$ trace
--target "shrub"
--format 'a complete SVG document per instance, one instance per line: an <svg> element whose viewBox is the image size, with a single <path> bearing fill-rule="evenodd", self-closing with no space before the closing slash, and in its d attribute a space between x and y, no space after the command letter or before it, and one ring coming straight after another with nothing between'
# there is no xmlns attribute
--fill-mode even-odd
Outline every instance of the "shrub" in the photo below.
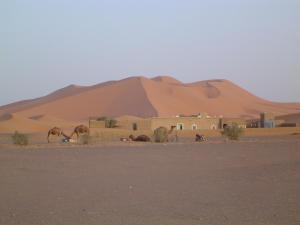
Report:
<svg viewBox="0 0 300 225"><path fill-rule="evenodd" d="M156 129L155 128L154 135L154 141L157 142L161 143L164 142L168 141L168 130L164 127L160 127Z"/></svg>
<svg viewBox="0 0 300 225"><path fill-rule="evenodd" d="M233 124L229 126L226 126L222 132L222 135L227 137L231 140L239 140L240 136L244 133L244 129L243 128L238 126L238 124L234 124L236 123Z"/></svg>
<svg viewBox="0 0 300 225"><path fill-rule="evenodd" d="M90 144L92 140L92 137L88 134L84 134L80 136L79 141L80 144Z"/></svg>
<svg viewBox="0 0 300 225"><path fill-rule="evenodd" d="M105 122L105 127L108 128L115 128L117 123L118 122L114 119L106 119Z"/></svg>
<svg viewBox="0 0 300 225"><path fill-rule="evenodd" d="M28 136L24 134L22 134L17 131L15 131L15 132L12 136L13 143L17 145L23 146L28 145L29 141Z"/></svg>

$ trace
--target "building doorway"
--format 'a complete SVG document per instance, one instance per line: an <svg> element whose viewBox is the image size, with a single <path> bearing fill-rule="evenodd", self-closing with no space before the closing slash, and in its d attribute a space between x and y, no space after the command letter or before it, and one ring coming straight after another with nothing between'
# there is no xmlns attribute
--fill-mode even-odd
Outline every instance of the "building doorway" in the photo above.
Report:
<svg viewBox="0 0 300 225"><path fill-rule="evenodd" d="M195 124L192 125L192 130L197 130L197 125Z"/></svg>
<svg viewBox="0 0 300 225"><path fill-rule="evenodd" d="M212 124L210 128L212 129L210 130L216 130L217 128L218 127L214 124Z"/></svg>
<svg viewBox="0 0 300 225"><path fill-rule="evenodd" d="M138 126L137 123L133 123L132 126L132 127L134 131L137 130L138 130Z"/></svg>
<svg viewBox="0 0 300 225"><path fill-rule="evenodd" d="M178 123L177 126L177 130L183 130L184 128L184 124L180 123Z"/></svg>

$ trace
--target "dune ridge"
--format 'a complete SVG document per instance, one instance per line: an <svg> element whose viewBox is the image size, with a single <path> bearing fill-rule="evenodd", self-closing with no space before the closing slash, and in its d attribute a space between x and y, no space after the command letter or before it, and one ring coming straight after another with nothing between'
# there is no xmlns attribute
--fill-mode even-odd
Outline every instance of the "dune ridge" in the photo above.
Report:
<svg viewBox="0 0 300 225"><path fill-rule="evenodd" d="M169 116L174 116L180 114L190 115L202 112L206 112L212 115L228 117L251 118L258 117L260 112L273 112L276 116L287 114L296 113L300 113L300 103L282 103L272 102L258 97L228 80L220 79L192 82L194 83L183 83L169 76L159 76L151 79L141 76L130 77L117 81L110 81L86 87L71 85L56 91L46 96L36 99L21 101L0 107L0 114L11 113L16 113L25 118L33 118L41 115L45 115L69 121L82 121L94 116L105 116L118 117L126 115L140 117Z"/></svg>

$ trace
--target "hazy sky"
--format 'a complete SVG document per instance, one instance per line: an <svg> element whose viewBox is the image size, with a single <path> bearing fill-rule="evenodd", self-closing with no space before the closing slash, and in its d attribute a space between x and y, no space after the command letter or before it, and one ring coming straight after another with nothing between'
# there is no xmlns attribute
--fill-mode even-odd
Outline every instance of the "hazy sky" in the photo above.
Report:
<svg viewBox="0 0 300 225"><path fill-rule="evenodd" d="M92 1L86 0L34 0L0 0L0 105L23 99L38 97L70 84L87 85L139 75L150 77L161 75L171 75L184 82L218 78L228 79L259 96L276 101L300 101L300 0L294 0L151 0L96 0Z"/></svg>

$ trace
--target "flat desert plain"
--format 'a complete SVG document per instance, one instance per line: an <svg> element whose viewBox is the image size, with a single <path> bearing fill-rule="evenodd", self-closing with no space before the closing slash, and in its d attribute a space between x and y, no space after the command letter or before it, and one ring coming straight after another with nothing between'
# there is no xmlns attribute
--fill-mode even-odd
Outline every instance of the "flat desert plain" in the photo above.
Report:
<svg viewBox="0 0 300 225"><path fill-rule="evenodd" d="M300 135L285 135L283 136L268 136L246 137L237 142L225 142L220 136L204 143L189 142L161 144L132 144L128 143L116 145L105 144L92 146L78 145L74 147L65 147L58 145L40 148L38 146L21 148L1 146L0 151L0 225L7 225L148 225L276 225L300 225Z"/></svg>

